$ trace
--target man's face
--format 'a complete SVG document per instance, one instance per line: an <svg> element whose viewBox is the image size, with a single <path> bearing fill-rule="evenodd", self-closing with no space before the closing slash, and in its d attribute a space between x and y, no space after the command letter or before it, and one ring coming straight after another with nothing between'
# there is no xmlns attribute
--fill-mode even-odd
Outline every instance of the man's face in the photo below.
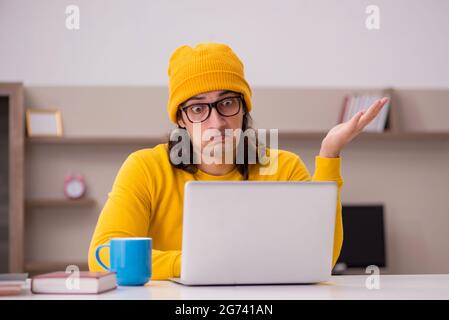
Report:
<svg viewBox="0 0 449 320"><path fill-rule="evenodd" d="M185 127L188 132L194 147L198 149L200 146L202 151L206 146L210 148L219 143L224 147L224 144L232 144L234 151L235 149L235 141L234 130L242 128L244 111L243 106L242 104L239 111L236 115L226 117L221 115L217 112L216 108L212 108L209 117L204 121L200 123L192 123L188 118L184 111L181 112L181 116L177 123L182 127ZM230 97L234 97L239 96L239 94L231 91L221 90L202 93L195 96L183 103L182 107L187 107L194 106L200 103L210 103ZM232 129L231 136L225 136L225 129ZM201 132L202 135L194 134L194 125L201 130L195 129Z"/></svg>

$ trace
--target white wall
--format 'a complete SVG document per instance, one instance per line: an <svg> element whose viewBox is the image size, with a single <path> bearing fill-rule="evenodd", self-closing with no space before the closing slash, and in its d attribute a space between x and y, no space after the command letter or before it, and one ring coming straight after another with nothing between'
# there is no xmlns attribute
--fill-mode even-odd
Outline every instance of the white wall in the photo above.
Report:
<svg viewBox="0 0 449 320"><path fill-rule="evenodd" d="M225 42L232 46L245 63L247 76L251 84L257 86L344 86L449 87L449 0L357 0L335 1L312 0L278 1L257 0L245 1L233 0L221 1L193 0L189 1L137 0L130 1L116 0L101 1L97 0L0 0L0 81L23 81L28 85L163 85L167 84L167 65L170 54L179 45L210 41ZM65 29L65 7L70 4L78 4L81 12L81 28L77 32ZM366 5L377 4L381 11L381 28L377 32L365 29Z"/></svg>

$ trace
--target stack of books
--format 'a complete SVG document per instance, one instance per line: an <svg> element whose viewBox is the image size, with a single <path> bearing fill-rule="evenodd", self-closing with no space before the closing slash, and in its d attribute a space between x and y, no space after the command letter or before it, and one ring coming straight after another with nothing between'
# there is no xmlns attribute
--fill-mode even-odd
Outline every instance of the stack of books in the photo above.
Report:
<svg viewBox="0 0 449 320"><path fill-rule="evenodd" d="M363 132L381 132L385 131L388 127L388 121L390 109L390 104L391 98L389 94L357 94L353 95L346 96L341 114L339 121L341 123L345 122L351 119L357 112L361 111L365 111L378 99L385 97L389 98L388 102L385 104L377 116L364 128Z"/></svg>
<svg viewBox="0 0 449 320"><path fill-rule="evenodd" d="M24 273L11 273L9 274L0 274L0 296L5 296L16 295L20 294L25 285L28 274Z"/></svg>

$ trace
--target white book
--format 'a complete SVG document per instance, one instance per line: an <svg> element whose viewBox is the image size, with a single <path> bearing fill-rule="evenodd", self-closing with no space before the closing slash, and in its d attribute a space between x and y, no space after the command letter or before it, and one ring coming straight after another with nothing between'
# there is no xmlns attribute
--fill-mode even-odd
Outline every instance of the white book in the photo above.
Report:
<svg viewBox="0 0 449 320"><path fill-rule="evenodd" d="M378 119L377 115L364 129L363 131L366 132L375 132L377 131L378 123L377 125ZM367 102L366 110L380 97L373 95L369 95L370 96L367 96L366 104Z"/></svg>
<svg viewBox="0 0 449 320"><path fill-rule="evenodd" d="M356 95L354 97L353 95L353 100L352 102L350 111L348 115L348 119L346 120L350 120L356 112L355 110L357 109L359 101L359 97L360 96Z"/></svg>
<svg viewBox="0 0 449 320"><path fill-rule="evenodd" d="M389 112L390 106L390 98L385 104L379 113L377 117L378 118L379 118L378 128L378 132L383 132L385 129L386 124Z"/></svg>
<svg viewBox="0 0 449 320"><path fill-rule="evenodd" d="M352 110L352 105L353 107L355 97L352 95L350 96L349 96L346 110L345 111L342 121L342 122L346 122L349 119L351 110Z"/></svg>
<svg viewBox="0 0 449 320"><path fill-rule="evenodd" d="M105 292L116 288L116 274L112 272L94 272L80 271L76 279L76 285L72 284L73 276L71 273L61 272L56 272L39 275L32 278L31 285L31 292L37 294L37 293L70 294L78 294L82 293L91 294L95 294Z"/></svg>

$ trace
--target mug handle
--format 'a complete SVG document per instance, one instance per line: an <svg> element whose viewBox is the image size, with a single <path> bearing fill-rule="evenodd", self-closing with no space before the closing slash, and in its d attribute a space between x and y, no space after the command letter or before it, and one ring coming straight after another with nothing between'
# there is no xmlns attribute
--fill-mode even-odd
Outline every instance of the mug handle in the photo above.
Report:
<svg viewBox="0 0 449 320"><path fill-rule="evenodd" d="M101 245L96 248L95 257L98 264L104 269L109 272L111 272L110 268L106 267L106 266L101 260L99 254L100 254L100 250L105 247L109 247L110 249L110 244L104 244L102 245Z"/></svg>

